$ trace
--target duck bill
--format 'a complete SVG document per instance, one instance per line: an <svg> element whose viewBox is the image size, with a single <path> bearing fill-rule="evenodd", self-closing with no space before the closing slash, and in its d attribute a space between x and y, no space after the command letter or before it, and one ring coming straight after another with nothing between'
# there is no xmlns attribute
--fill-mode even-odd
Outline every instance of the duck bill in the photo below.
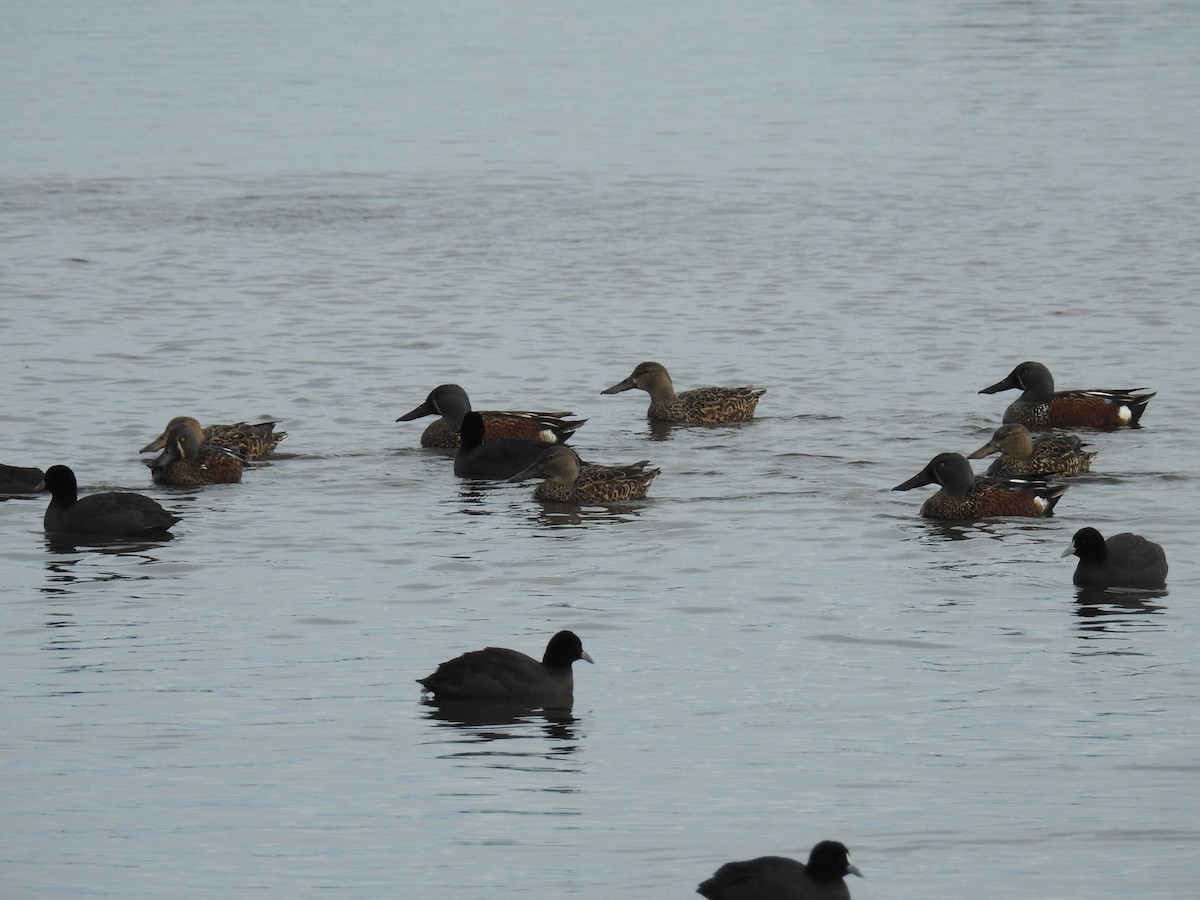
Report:
<svg viewBox="0 0 1200 900"><path fill-rule="evenodd" d="M165 432L157 438L139 450L139 453L146 453L161 450L166 446L167 440L167 435Z"/></svg>
<svg viewBox="0 0 1200 900"><path fill-rule="evenodd" d="M1012 374L1011 374L1004 379L979 391L980 394L992 394L1012 389L1015 389L1019 387Z"/></svg>
<svg viewBox="0 0 1200 900"><path fill-rule="evenodd" d="M146 464L151 470L163 468L182 456L178 445L170 445L163 448L161 453L155 458Z"/></svg>
<svg viewBox="0 0 1200 900"><path fill-rule="evenodd" d="M966 457L969 459L980 459L992 454L1001 452L1002 448L993 441L990 441Z"/></svg>
<svg viewBox="0 0 1200 900"><path fill-rule="evenodd" d="M601 394L614 394L626 391L637 387L632 378L627 378L602 391Z"/></svg>
<svg viewBox="0 0 1200 900"><path fill-rule="evenodd" d="M399 422L412 420L426 416L435 414L436 410L432 408L428 401L426 401L407 413L401 416L394 421Z"/></svg>
<svg viewBox="0 0 1200 900"><path fill-rule="evenodd" d="M935 479L930 474L927 468L923 470L908 480L892 488L893 491L906 491L917 487L934 483Z"/></svg>
<svg viewBox="0 0 1200 900"><path fill-rule="evenodd" d="M534 462L524 469L507 479L509 483L521 482L542 474L541 461L536 459Z"/></svg>

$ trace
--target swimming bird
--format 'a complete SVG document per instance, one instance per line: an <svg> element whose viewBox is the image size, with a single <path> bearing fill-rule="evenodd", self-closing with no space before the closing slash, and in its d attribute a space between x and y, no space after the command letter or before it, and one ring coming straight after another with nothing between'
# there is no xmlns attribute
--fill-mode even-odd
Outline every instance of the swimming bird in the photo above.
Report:
<svg viewBox="0 0 1200 900"><path fill-rule="evenodd" d="M40 468L32 467L22 467L0 464L0 494L20 494L37 492L43 487L44 473Z"/></svg>
<svg viewBox="0 0 1200 900"><path fill-rule="evenodd" d="M847 848L840 842L826 840L814 845L806 864L786 857L766 856L746 861L728 863L720 867L713 876L699 885L696 892L711 900L850 900L850 892L844 881L846 875L864 876L851 862Z"/></svg>
<svg viewBox="0 0 1200 900"><path fill-rule="evenodd" d="M660 363L648 361L639 364L627 378L604 390L601 394L614 394L636 388L650 393L650 403L647 413L648 419L699 424L717 424L752 419L759 399L767 390L750 387L703 387L676 393L666 368Z"/></svg>
<svg viewBox="0 0 1200 900"><path fill-rule="evenodd" d="M1133 533L1120 533L1106 540L1096 528L1086 527L1076 531L1070 546L1060 555L1064 557L1073 554L1079 558L1073 577L1074 585L1086 587L1116 587L1152 589L1165 587L1168 568L1165 552L1160 545Z"/></svg>
<svg viewBox="0 0 1200 900"><path fill-rule="evenodd" d="M461 444L454 457L454 474L460 477L484 480L501 480L510 478L534 462L547 446L544 442L522 439L501 439L484 442L483 437L485 428L481 413L471 412L464 416L460 428Z"/></svg>
<svg viewBox="0 0 1200 900"><path fill-rule="evenodd" d="M923 485L937 483L941 488L924 502L920 512L924 517L945 520L967 520L997 516L1049 516L1067 487L1036 479L999 478L988 476L975 476L967 458L958 453L943 453L934 457L917 475L891 490L904 491Z"/></svg>
<svg viewBox="0 0 1200 900"><path fill-rule="evenodd" d="M48 533L87 535L152 537L163 536L180 518L170 513L153 499L140 494L128 492L105 492L79 498L76 477L73 471L65 465L55 465L46 471L45 482L52 498L44 515L44 530Z"/></svg>
<svg viewBox="0 0 1200 900"><path fill-rule="evenodd" d="M991 476L1069 476L1087 472L1096 453L1084 450L1084 444L1078 436L1064 433L1052 433L1034 438L1024 425L1014 423L999 426L989 441L969 455L967 459L976 459L999 453L1000 457L992 462L985 474Z"/></svg>
<svg viewBox="0 0 1200 900"><path fill-rule="evenodd" d="M530 466L511 477L508 481L517 482L540 476L546 479L535 488L533 496L536 500L586 504L604 504L644 498L653 479L660 473L659 469L645 470L648 459L624 466L607 466L583 463L573 449L562 445L549 446Z"/></svg>
<svg viewBox="0 0 1200 900"><path fill-rule="evenodd" d="M566 442L587 420L567 418L575 414L568 411L539 412L533 411L504 411L482 410L477 411L484 421L484 441L504 439L519 439L534 440L549 444ZM409 412L396 419L397 423L436 414L440 417L426 427L421 437L421 447L456 448L460 446L460 429L464 416L473 410L466 390L456 384L442 384L433 389L424 402Z"/></svg>
<svg viewBox="0 0 1200 900"><path fill-rule="evenodd" d="M288 436L286 431L275 432L275 420L256 424L239 423L210 425L202 428L203 442L215 447L223 447L238 451L247 460L260 460L269 457ZM169 436L174 428L180 424L189 423L200 429L199 421L190 417L177 417L172 419L159 437L138 451L142 453L162 450L167 444Z"/></svg>
<svg viewBox="0 0 1200 900"><path fill-rule="evenodd" d="M1137 427L1147 405L1156 392L1137 394L1142 388L1100 390L1094 389L1054 391L1054 379L1048 368L1040 362L1026 361L1017 366L1006 378L978 392L988 394L1019 388L1024 392L1005 411L1002 422L1022 424L1031 428L1070 427L1092 427L1100 429L1114 429L1122 426Z"/></svg>
<svg viewBox="0 0 1200 900"><path fill-rule="evenodd" d="M417 682L439 702L466 702L523 705L531 707L568 708L573 704L573 683L572 664L577 660L593 661L574 632L564 630L557 633L549 641L541 662L516 650L493 647L467 653L439 665L433 673Z"/></svg>
<svg viewBox="0 0 1200 900"><path fill-rule="evenodd" d="M196 420L184 419L170 429L166 444L159 456L147 463L151 470L153 482L157 484L187 486L241 482L244 458L236 451L204 443L202 432Z"/></svg>

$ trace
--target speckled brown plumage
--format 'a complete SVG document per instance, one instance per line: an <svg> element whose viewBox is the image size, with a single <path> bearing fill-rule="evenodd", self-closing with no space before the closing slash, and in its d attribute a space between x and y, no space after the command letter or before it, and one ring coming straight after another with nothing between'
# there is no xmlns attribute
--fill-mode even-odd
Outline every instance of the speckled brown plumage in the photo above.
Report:
<svg viewBox="0 0 1200 900"><path fill-rule="evenodd" d="M924 517L943 520L969 520L999 516L1049 516L1067 487L1034 479L1015 479L975 476L966 457L956 453L944 453L937 456L917 475L892 489L900 492L928 484L939 483L940 489L923 503L921 513Z"/></svg>
<svg viewBox="0 0 1200 900"><path fill-rule="evenodd" d="M1025 426L1016 423L999 426L989 441L967 457L971 459L983 458L996 453L1002 454L988 468L986 475L1012 477L1042 475L1069 476L1087 472L1096 453L1083 449L1085 445L1078 436L1060 433L1049 434L1034 438Z"/></svg>
<svg viewBox="0 0 1200 900"><path fill-rule="evenodd" d="M477 412L484 424L483 442L499 440L531 440L549 444L566 442L587 420L569 418L575 414L568 411L510 411L482 410ZM396 421L409 421L429 415L441 416L425 428L421 438L421 447L456 449L461 445L460 429L464 416L472 410L471 403L465 390L457 384L443 384L433 389L422 404L400 417Z"/></svg>
<svg viewBox="0 0 1200 900"><path fill-rule="evenodd" d="M1142 388L1100 390L1094 389L1055 391L1053 375L1042 363L1027 361L1019 365L1004 379L978 392L989 394L1019 388L1024 392L1006 410L1003 417L1004 424L1021 424L1031 428L1057 428L1087 427L1109 430L1125 426L1137 427L1148 403L1155 393L1135 393Z"/></svg>
<svg viewBox="0 0 1200 900"><path fill-rule="evenodd" d="M766 390L749 387L704 387L676 393L666 368L659 363L647 361L638 365L628 378L604 390L601 394L614 394L636 388L648 392L651 400L646 417L656 420L708 425L744 421L753 418L759 400Z"/></svg>
<svg viewBox="0 0 1200 900"><path fill-rule="evenodd" d="M287 432L275 432L276 421L255 424L239 423L210 425L202 428L203 442L214 447L223 447L236 451L248 460L259 460L269 457L288 436ZM177 417L172 419L158 437L139 451L143 453L161 450L166 446L168 436L174 427L184 423L190 423L200 428L199 421L190 417Z"/></svg>
<svg viewBox="0 0 1200 900"><path fill-rule="evenodd" d="M169 430L165 445L160 455L148 463L154 483L162 485L189 486L241 482L243 468L242 458L233 451L203 443L203 434L195 420L182 419Z"/></svg>
<svg viewBox="0 0 1200 900"><path fill-rule="evenodd" d="M546 479L535 488L533 496L536 500L583 504L605 504L645 498L652 479L660 473L659 469L645 469L648 462L644 460L625 466L607 466L583 463L573 449L558 445L550 447L531 465L510 479L515 482L541 476Z"/></svg>

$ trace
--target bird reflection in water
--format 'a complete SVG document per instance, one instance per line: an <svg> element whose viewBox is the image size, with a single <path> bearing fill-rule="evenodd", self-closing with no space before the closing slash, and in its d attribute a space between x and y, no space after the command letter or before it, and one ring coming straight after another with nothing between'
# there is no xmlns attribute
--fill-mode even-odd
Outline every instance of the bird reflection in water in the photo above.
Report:
<svg viewBox="0 0 1200 900"><path fill-rule="evenodd" d="M491 744L501 741L524 740L543 738L554 743L551 747L534 750L501 750L496 746L484 753L475 750L448 754L452 758L476 757L483 755L512 759L529 758L561 758L579 750L579 739L576 727L580 720L568 709L531 708L508 704L458 703L440 703L425 699L426 717L436 727L455 730L454 743Z"/></svg>
<svg viewBox="0 0 1200 900"><path fill-rule="evenodd" d="M1167 609L1166 604L1154 602L1167 594L1166 589L1151 591L1115 588L1079 587L1076 591L1076 615L1079 619L1080 637L1086 640L1106 634L1110 635L1158 624L1153 618Z"/></svg>
<svg viewBox="0 0 1200 900"><path fill-rule="evenodd" d="M641 506L630 504L595 506L547 501L539 501L535 504L538 508L531 516L531 520L538 525L551 528L576 527L587 527L595 525L628 522L641 514Z"/></svg>
<svg viewBox="0 0 1200 900"><path fill-rule="evenodd" d="M46 535L45 545L50 557L45 563L49 583L40 589L45 593L60 594L71 592L70 585L78 583L149 577L126 570L114 570L103 566L93 567L89 564L98 562L108 556L129 559L136 567L160 562L154 551L166 542L174 539L175 535L168 533L152 541L123 538L102 538L82 539L68 535Z"/></svg>

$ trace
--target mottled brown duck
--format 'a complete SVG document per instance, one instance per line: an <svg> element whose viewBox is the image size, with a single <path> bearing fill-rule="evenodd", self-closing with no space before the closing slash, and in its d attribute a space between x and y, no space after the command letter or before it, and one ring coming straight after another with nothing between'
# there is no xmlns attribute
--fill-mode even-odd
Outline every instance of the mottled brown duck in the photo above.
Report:
<svg viewBox="0 0 1200 900"><path fill-rule="evenodd" d="M204 443L217 447L222 447L234 450L250 461L265 459L273 453L280 443L287 439L288 433L284 431L275 432L276 421L269 421L255 424L240 423L211 425L201 428ZM178 424L191 423L200 428L199 421L190 417L177 417L172 419L158 437L139 451L143 453L162 450L166 446L169 434Z"/></svg>
<svg viewBox="0 0 1200 900"><path fill-rule="evenodd" d="M703 387L676 393L668 370L660 363L649 361L639 364L627 378L602 391L601 394L614 394L637 388L651 395L646 417L655 420L708 425L744 421L753 418L759 400L766 390L748 386L738 387Z"/></svg>
<svg viewBox="0 0 1200 900"><path fill-rule="evenodd" d="M646 469L647 460L623 466L606 466L582 462L574 449L557 444L548 448L528 467L508 480L516 482L539 477L546 479L535 488L533 496L537 500L579 504L592 504L601 505L645 498L651 482L660 473L660 469Z"/></svg>

